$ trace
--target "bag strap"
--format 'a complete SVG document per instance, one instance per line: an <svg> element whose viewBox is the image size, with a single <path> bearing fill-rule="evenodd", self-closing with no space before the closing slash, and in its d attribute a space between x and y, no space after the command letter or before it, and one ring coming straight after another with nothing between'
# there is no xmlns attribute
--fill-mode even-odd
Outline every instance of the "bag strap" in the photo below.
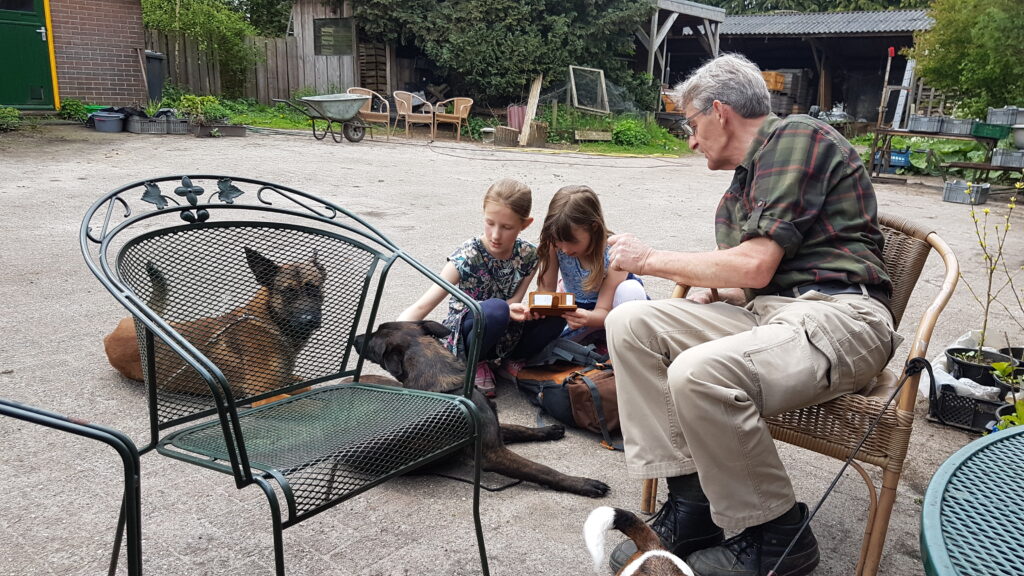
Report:
<svg viewBox="0 0 1024 576"><path fill-rule="evenodd" d="M623 443L619 442L613 442L610 435L605 418L602 402L597 386L589 377L580 372L574 373L581 378L587 386L592 397L603 439L600 445L608 450L619 451L624 451Z"/></svg>

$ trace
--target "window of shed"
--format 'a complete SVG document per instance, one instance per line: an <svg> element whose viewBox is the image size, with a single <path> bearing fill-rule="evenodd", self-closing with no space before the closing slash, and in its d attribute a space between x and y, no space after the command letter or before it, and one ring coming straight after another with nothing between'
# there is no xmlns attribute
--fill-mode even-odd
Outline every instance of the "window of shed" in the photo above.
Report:
<svg viewBox="0 0 1024 576"><path fill-rule="evenodd" d="M316 55L349 55L353 54L352 18L330 18L328 19L314 19L314 49Z"/></svg>

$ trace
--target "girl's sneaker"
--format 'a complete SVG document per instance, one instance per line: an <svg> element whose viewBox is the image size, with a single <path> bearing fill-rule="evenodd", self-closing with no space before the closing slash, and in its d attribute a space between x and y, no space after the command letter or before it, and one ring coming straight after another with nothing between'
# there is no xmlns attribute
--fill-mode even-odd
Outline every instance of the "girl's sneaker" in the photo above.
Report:
<svg viewBox="0 0 1024 576"><path fill-rule="evenodd" d="M474 382L475 387L483 393L486 398L494 398L496 395L494 375L488 362L478 362Z"/></svg>
<svg viewBox="0 0 1024 576"><path fill-rule="evenodd" d="M504 359L498 364L493 365L492 372L496 382L504 384L516 384L518 373L525 367L525 362L521 360L510 360Z"/></svg>

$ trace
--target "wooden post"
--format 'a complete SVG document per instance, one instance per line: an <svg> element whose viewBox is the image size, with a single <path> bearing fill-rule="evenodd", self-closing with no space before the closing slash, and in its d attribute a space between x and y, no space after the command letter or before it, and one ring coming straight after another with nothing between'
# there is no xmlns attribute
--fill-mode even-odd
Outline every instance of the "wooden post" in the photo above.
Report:
<svg viewBox="0 0 1024 576"><path fill-rule="evenodd" d="M525 146L529 136L531 123L535 117L543 78L543 74L538 74L532 83L522 130L520 134L519 141L520 146Z"/></svg>
<svg viewBox="0 0 1024 576"><path fill-rule="evenodd" d="M558 104L558 100L553 100L552 103L552 110L551 127L551 131L556 129L557 122Z"/></svg>

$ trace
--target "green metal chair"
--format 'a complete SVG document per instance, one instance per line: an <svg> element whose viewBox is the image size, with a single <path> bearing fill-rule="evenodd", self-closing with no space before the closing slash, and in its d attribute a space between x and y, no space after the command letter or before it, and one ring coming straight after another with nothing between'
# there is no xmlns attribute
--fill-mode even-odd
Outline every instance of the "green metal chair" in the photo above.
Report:
<svg viewBox="0 0 1024 576"><path fill-rule="evenodd" d="M127 568L129 576L142 576L141 541L140 468L138 450L130 438L119 431L8 400L0 399L0 415L5 416L102 442L112 447L122 459L124 478L124 490L111 561L108 574L113 576L116 572L122 536L122 531L126 526Z"/></svg>
<svg viewBox="0 0 1024 576"><path fill-rule="evenodd" d="M473 516L483 575L488 570L479 512L481 450L477 410L469 399L478 350L471 350L462 394L442 394L360 382L364 361L353 347L356 334L373 329L393 264L403 262L467 304L483 328L478 304L408 255L372 226L339 205L291 188L245 178L203 175L162 177L126 185L103 196L88 210L81 228L81 246L90 270L135 319L141 362L149 395L151 443L142 448L232 476L238 489L256 484L267 496L272 518L276 574L284 575L283 530L388 480L465 449L474 455ZM321 301L317 309L288 307L298 302Z"/></svg>

